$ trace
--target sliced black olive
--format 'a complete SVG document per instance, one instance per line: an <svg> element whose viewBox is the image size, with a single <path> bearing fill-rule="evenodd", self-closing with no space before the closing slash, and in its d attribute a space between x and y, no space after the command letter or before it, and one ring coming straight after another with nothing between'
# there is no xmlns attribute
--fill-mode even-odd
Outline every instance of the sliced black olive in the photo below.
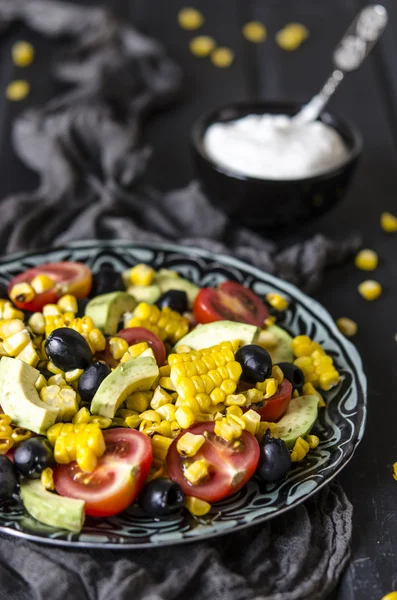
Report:
<svg viewBox="0 0 397 600"><path fill-rule="evenodd" d="M16 490L17 484L17 476L14 465L12 463L6 456L0 455L0 501L4 502L12 499L12 497Z"/></svg>
<svg viewBox="0 0 397 600"><path fill-rule="evenodd" d="M242 365L242 374L241 379L249 383L262 382L271 375L272 369L272 360L270 354L265 349L257 345L252 344L241 347L235 354L235 359Z"/></svg>
<svg viewBox="0 0 397 600"><path fill-rule="evenodd" d="M147 515L160 518L165 517L178 512L183 508L183 503L184 497L180 485L168 479L158 478L148 483L143 489L139 497L139 506Z"/></svg>
<svg viewBox="0 0 397 600"><path fill-rule="evenodd" d="M55 466L52 447L50 443L46 438L38 437L33 437L20 443L17 447L14 454L14 464L17 470L21 472L25 476L32 479L36 479L40 478L41 472L46 468Z"/></svg>
<svg viewBox="0 0 397 600"><path fill-rule="evenodd" d="M281 369L283 373L285 378L292 384L293 388L298 390L301 389L305 382L305 377L301 369L292 363L288 363L284 362L285 363L278 363L279 368Z"/></svg>
<svg viewBox="0 0 397 600"><path fill-rule="evenodd" d="M95 296L116 291L125 289L122 278L121 273L116 271L109 267L104 267L99 271L93 274L93 283L91 292L91 296Z"/></svg>
<svg viewBox="0 0 397 600"><path fill-rule="evenodd" d="M61 370L66 371L77 369L84 369L89 365L92 360L92 352L87 342L83 336L73 329L64 327L56 329L50 334L45 343L45 350L48 357L53 364Z"/></svg>
<svg viewBox="0 0 397 600"><path fill-rule="evenodd" d="M285 477L291 468L291 462L290 453L284 441L276 438L271 438L269 429L265 434L260 445L260 456L256 474L264 483L273 483L278 481Z"/></svg>
<svg viewBox="0 0 397 600"><path fill-rule="evenodd" d="M188 301L186 292L182 290L173 290L171 289L163 294L157 301L155 304L160 308L168 307L173 310L181 314L185 313L188 309Z"/></svg>
<svg viewBox="0 0 397 600"><path fill-rule="evenodd" d="M102 362L95 362L85 369L84 373L80 376L78 386L78 391L81 397L84 402L91 402L92 399L103 380L110 374L111 370L107 364Z"/></svg>

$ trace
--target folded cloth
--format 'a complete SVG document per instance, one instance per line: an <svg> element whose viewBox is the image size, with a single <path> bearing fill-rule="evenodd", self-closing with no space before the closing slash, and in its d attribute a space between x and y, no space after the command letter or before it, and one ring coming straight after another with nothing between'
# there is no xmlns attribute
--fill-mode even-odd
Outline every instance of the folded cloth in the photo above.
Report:
<svg viewBox="0 0 397 600"><path fill-rule="evenodd" d="M348 543L351 533L352 508L338 484L334 482L304 504L261 526L253 526L243 531L219 537L214 540L172 547L137 551L73 550L58 549L2 536L0 546L0 598L6 600L64 600L193 600L325 600L328 592L335 585L348 558Z"/></svg>
<svg viewBox="0 0 397 600"><path fill-rule="evenodd" d="M318 284L326 267L344 260L357 249L359 242L356 237L337 243L320 236L280 251L275 244L246 229L231 227L225 216L211 206L195 181L183 190L160 193L145 182L145 169L151 150L139 144L140 130L152 107L166 106L180 89L181 72L157 43L141 35L130 26L118 23L106 10L47 0L0 0L0 20L3 29L13 21L20 21L46 36L57 38L68 36L74 42L55 62L54 75L70 85L70 91L40 107L26 111L14 122L13 135L14 147L21 160L39 174L40 186L33 192L17 194L1 201L0 251L7 252L90 238L114 238L138 241L167 239L232 254L310 290ZM263 600L324 599L335 584L348 558L351 529L351 506L338 484L333 483L303 505L268 523L210 541L166 549L122 552L77 550L70 551L3 537L0 546L1 598L20 600L29 598L122 600L126 598L145 599L254 599Z"/></svg>
<svg viewBox="0 0 397 600"><path fill-rule="evenodd" d="M114 238L134 240L168 239L233 254L311 291L318 284L325 267L343 260L358 248L359 242L355 236L338 244L320 235L280 252L274 244L243 228L231 227L224 215L211 206L195 181L185 189L162 194L145 184L144 175L150 149L139 145L140 129L151 107L167 104L180 89L181 71L156 42L143 36L130 26L120 24L105 10L47 0L0 0L0 20L4 26L18 20L46 36L71 38L74 42L54 63L54 74L58 79L71 85L71 90L41 107L28 110L16 120L13 130L14 147L21 160L40 175L40 186L35 192L17 194L3 201L0 228L0 252L47 246L84 238Z"/></svg>

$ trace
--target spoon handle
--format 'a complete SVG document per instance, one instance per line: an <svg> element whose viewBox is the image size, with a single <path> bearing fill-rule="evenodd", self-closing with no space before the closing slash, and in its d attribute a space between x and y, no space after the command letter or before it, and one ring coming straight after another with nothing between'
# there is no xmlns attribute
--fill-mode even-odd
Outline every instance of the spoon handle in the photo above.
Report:
<svg viewBox="0 0 397 600"><path fill-rule="evenodd" d="M300 124L316 120L323 109L347 73L358 69L369 54L386 27L388 20L388 13L382 5L369 5L360 11L334 50L333 57L334 70L319 93L293 118L294 123Z"/></svg>

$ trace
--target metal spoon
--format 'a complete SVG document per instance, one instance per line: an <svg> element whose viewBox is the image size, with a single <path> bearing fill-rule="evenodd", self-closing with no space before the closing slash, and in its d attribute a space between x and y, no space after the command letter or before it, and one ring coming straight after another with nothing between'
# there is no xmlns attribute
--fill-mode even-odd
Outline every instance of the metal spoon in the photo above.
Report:
<svg viewBox="0 0 397 600"><path fill-rule="evenodd" d="M388 12L382 5L370 5L359 12L334 51L333 56L334 71L328 79L319 94L315 95L308 104L303 107L290 121L295 124L302 124L316 120L328 101L348 72L358 69L367 57L385 29L388 21Z"/></svg>

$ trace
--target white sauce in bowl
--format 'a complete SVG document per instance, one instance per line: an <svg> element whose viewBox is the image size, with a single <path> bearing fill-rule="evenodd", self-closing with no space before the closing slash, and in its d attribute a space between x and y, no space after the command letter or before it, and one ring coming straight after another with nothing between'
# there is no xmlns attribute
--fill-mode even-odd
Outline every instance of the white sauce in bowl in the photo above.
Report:
<svg viewBox="0 0 397 600"><path fill-rule="evenodd" d="M349 151L339 133L331 127L319 121L301 124L294 124L290 117L285 115L258 115L252 114L237 120L215 123L209 126L204 135L204 148L210 159L218 165L229 169L239 174L263 179L282 180L300 179L327 172L342 163L349 156Z"/></svg>

